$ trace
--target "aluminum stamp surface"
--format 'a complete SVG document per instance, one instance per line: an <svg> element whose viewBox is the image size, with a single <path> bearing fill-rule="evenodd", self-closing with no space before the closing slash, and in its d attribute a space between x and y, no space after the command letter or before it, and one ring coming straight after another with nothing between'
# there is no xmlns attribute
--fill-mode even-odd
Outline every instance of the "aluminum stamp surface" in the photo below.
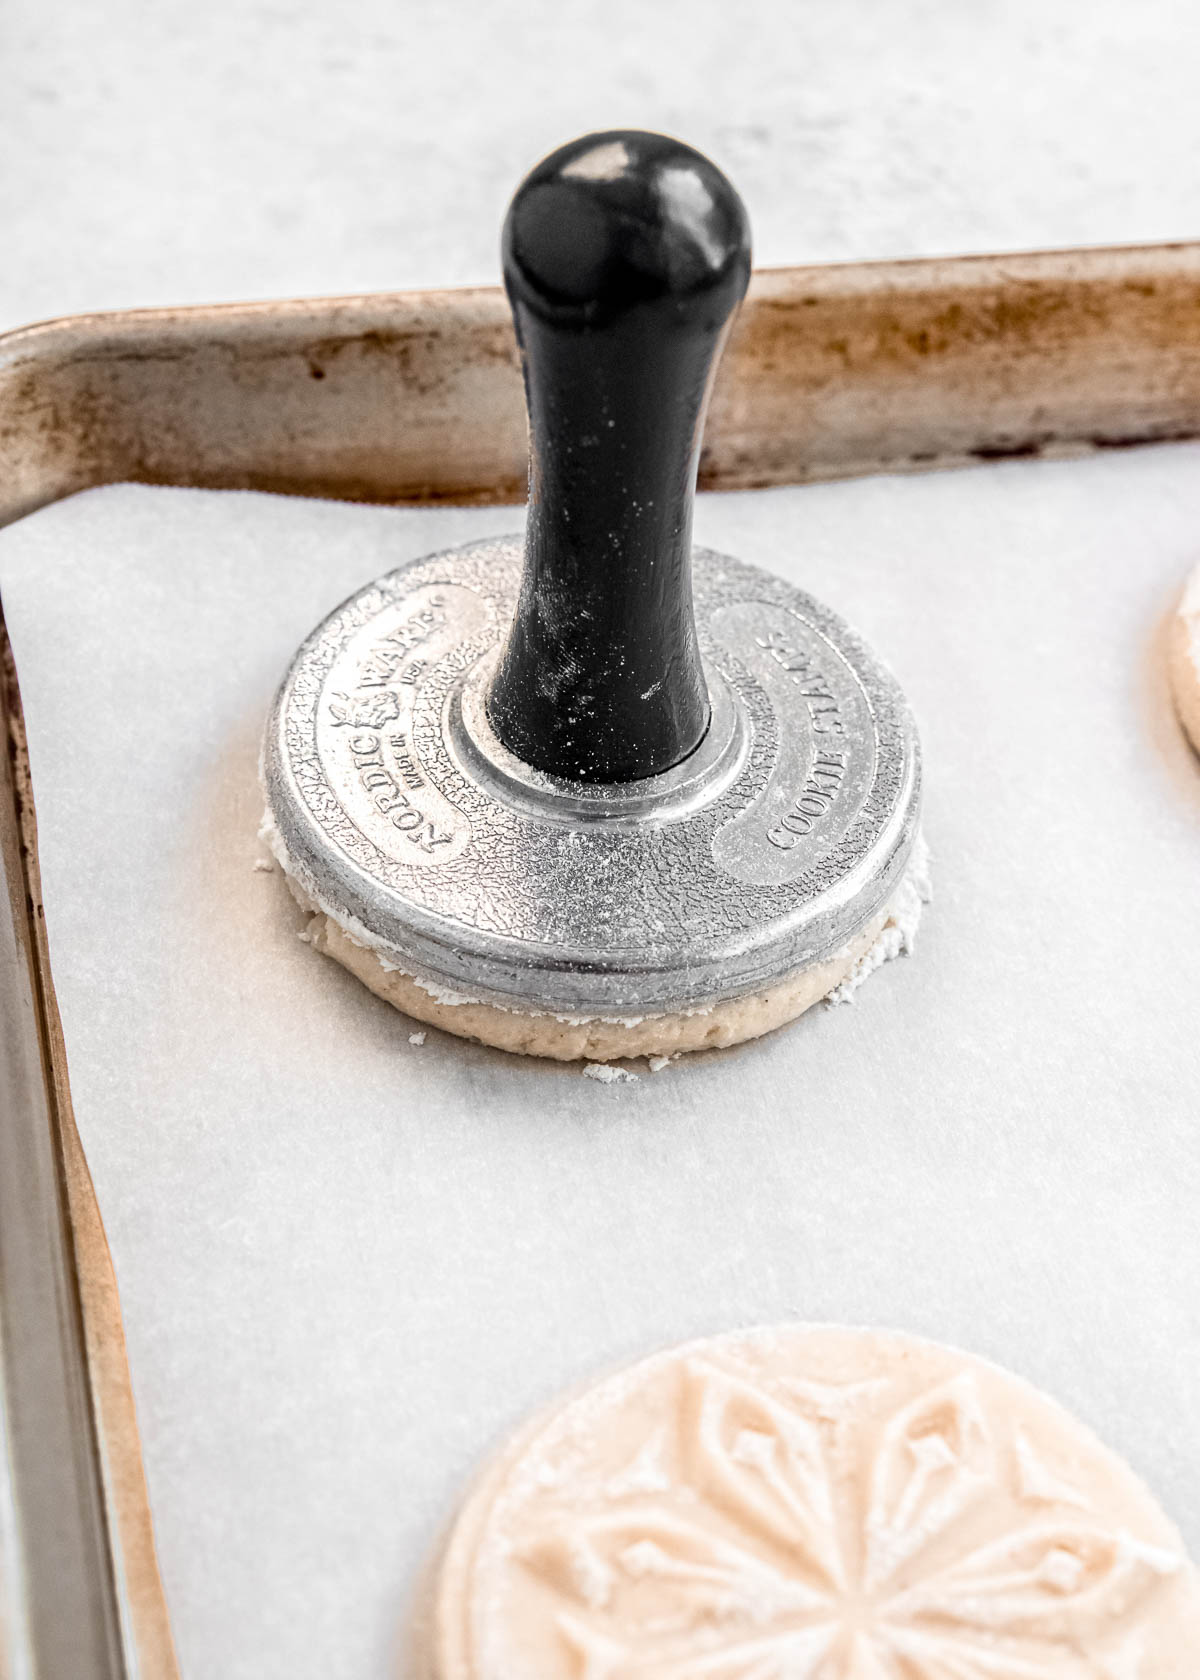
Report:
<svg viewBox="0 0 1200 1680"><path fill-rule="evenodd" d="M264 768L269 800L294 875L311 897L351 930L365 930L385 961L440 985L494 1001L573 1013L621 1014L676 1010L743 993L834 952L866 924L894 890L915 834L919 773L916 733L896 682L834 613L775 577L709 551L695 551L693 583L697 629L712 701L709 731L685 762L645 781L612 785L563 781L535 772L507 753L488 728L482 697L516 602L522 558L521 540L502 538L431 557L384 576L342 604L302 646L280 690L268 734Z"/></svg>

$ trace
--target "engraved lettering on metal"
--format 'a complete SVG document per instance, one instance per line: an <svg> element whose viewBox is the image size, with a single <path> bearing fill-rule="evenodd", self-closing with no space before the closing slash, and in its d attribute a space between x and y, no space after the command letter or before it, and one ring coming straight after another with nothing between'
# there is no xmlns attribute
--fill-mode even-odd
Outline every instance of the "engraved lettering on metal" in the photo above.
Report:
<svg viewBox="0 0 1200 1680"><path fill-rule="evenodd" d="M822 751L815 754L811 775L788 813L767 831L767 840L780 850L789 851L797 845L799 838L812 832L817 819L825 816L831 808L845 775L847 754Z"/></svg>
<svg viewBox="0 0 1200 1680"><path fill-rule="evenodd" d="M871 795L888 797L878 785L881 773L886 787L893 752L902 749L903 727L895 708L894 685L852 633L817 603L779 585L774 602L763 598L722 606L711 616L712 633L747 665L768 696L780 729L773 761L748 809L718 832L713 855L732 874L762 886L800 880L829 854L844 855Z"/></svg>
<svg viewBox="0 0 1200 1680"><path fill-rule="evenodd" d="M391 597L361 625L351 628L332 659L322 685L324 714L318 711L317 752L327 786L342 813L371 844L399 863L421 866L463 853L470 840L470 822L427 774L414 738L421 694L443 660L454 655L466 636L487 623L487 605L472 591L448 584L445 588L422 587Z"/></svg>

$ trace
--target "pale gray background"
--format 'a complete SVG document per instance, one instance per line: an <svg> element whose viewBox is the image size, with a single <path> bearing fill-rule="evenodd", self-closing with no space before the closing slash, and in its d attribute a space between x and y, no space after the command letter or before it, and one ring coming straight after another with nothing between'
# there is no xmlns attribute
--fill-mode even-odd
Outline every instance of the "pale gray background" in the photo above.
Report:
<svg viewBox="0 0 1200 1680"><path fill-rule="evenodd" d="M515 522L509 513L392 513L252 498L109 490L51 509L0 537L0 570L29 708L53 952L83 1135L116 1256L167 1590L188 1680L377 1680L395 1673L397 1630L417 1563L478 1452L558 1384L682 1334L786 1314L891 1323L963 1343L1014 1366L1080 1411L1137 1464L1200 1548L1199 1150L1200 773L1173 725L1158 662L1162 619L1200 550L1200 448L1189 445L1092 461L704 500L697 536L803 580L851 616L898 670L925 728L938 893L916 958L875 977L852 1011L822 1012L766 1043L610 1089L431 1035L418 1051L405 1023L299 944L278 877L254 873L255 741L273 681L298 637L343 593L382 565ZM515 178L538 153L584 127L632 122L671 128L713 152L747 195L762 263L1200 235L1200 10L1189 4L678 4L434 6L92 5L6 0L0 8L0 325L82 308L495 279L496 226Z"/></svg>
<svg viewBox="0 0 1200 1680"><path fill-rule="evenodd" d="M74 310L494 280L498 223L515 180L542 151L591 126L660 126L689 138L734 173L751 209L760 264L1191 237L1200 231L1200 6L1186 0L518 0L1 0L0 34L0 327Z"/></svg>

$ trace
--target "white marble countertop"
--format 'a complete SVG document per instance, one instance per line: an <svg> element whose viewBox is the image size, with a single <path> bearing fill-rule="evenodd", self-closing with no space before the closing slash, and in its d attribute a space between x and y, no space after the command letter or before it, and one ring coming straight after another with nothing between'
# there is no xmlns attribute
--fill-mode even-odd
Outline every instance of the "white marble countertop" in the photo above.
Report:
<svg viewBox="0 0 1200 1680"><path fill-rule="evenodd" d="M1200 235L1200 9L1188 0L888 0L554 0L363 0L347 9L316 0L54 0L6 0L0 20L0 330L62 313L133 306L368 291L496 280L498 223L515 182L538 156L578 131L624 125L665 128L708 151L732 174L750 205L760 265L1185 238Z"/></svg>

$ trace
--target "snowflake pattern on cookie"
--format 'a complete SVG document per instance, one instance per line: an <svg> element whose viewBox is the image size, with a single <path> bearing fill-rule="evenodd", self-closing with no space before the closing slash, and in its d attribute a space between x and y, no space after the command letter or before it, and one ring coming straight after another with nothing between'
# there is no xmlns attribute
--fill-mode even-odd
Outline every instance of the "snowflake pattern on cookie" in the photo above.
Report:
<svg viewBox="0 0 1200 1680"><path fill-rule="evenodd" d="M913 1392L887 1378L825 1385L763 1370L728 1353L703 1350L677 1362L667 1406L648 1411L645 1434L621 1468L602 1464L603 1407L552 1433L494 1502L506 1539L476 1553L493 1607L513 1591L556 1652L554 1671L586 1680L1154 1680L1142 1661L1144 1628L1163 1591L1189 1566L1180 1553L1138 1537L1097 1509L1060 1451L1054 1463L970 1368Z"/></svg>

